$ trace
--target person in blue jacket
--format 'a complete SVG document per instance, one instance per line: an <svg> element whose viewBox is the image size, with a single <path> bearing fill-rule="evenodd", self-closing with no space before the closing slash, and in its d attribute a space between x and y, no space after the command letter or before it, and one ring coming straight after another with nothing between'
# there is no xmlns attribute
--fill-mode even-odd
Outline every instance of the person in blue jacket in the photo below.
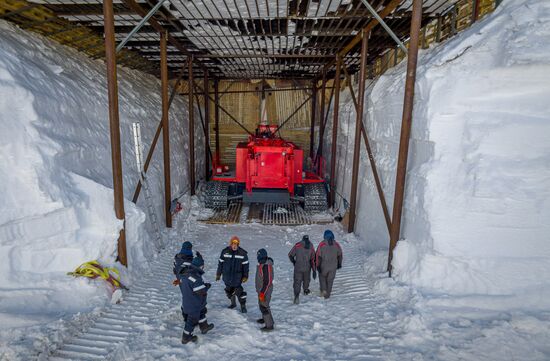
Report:
<svg viewBox="0 0 550 361"><path fill-rule="evenodd" d="M184 267L190 266L193 259L192 243L188 241L184 241L182 245L180 252L174 256L173 273L177 276L181 272Z"/></svg>
<svg viewBox="0 0 550 361"><path fill-rule="evenodd" d="M173 272L177 279L172 284L176 286L180 283L178 275L183 272L186 268L190 266L193 259L192 243L188 241L184 241L182 245L181 249L179 253L175 255L174 259L173 268ZM185 321L187 316L184 311L182 306L182 314ZM202 258L202 255L197 251L196 256Z"/></svg>
<svg viewBox="0 0 550 361"><path fill-rule="evenodd" d="M219 260L216 276L216 281L220 280L222 277L225 284L225 291L227 296L231 302L229 308L236 308L236 298L238 298L241 308L241 313L247 313L246 300L247 294L241 285L248 280L249 272L249 262L247 253L244 249L240 248L240 241L238 237L233 236L230 241L230 245L222 250Z"/></svg>
<svg viewBox="0 0 550 361"><path fill-rule="evenodd" d="M198 325L202 334L205 334L214 328L214 324L209 324L206 317L207 309L207 293L210 287L210 283L204 283L202 276L204 273L203 269L204 261L201 257L195 257L190 266L186 268L180 273L178 278L180 282L179 285L182 296L182 309L185 313L185 324L182 336L182 343L197 342L197 336L193 335L194 328Z"/></svg>

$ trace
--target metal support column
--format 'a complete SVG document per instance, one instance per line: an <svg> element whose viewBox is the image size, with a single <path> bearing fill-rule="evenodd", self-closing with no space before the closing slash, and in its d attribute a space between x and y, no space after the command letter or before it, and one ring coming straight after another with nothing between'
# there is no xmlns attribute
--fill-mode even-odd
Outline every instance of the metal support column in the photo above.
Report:
<svg viewBox="0 0 550 361"><path fill-rule="evenodd" d="M188 89L189 94L188 103L189 107L188 111L189 117L188 121L189 129L188 128L189 134L189 182L190 194L191 196L195 195L195 149L194 138L195 134L194 129L194 103L193 99L194 93L193 70L193 57L189 55L188 60Z"/></svg>
<svg viewBox="0 0 550 361"><path fill-rule="evenodd" d="M480 0L472 0L472 12L471 25L479 19L480 11Z"/></svg>
<svg viewBox="0 0 550 361"><path fill-rule="evenodd" d="M210 174L210 143L209 145L210 139L209 129L210 119L210 102L208 93L209 91L209 84L208 73L206 70L204 73L204 85L203 83L204 91L204 120L205 142L204 146L205 150L204 158L205 156L205 180L208 181Z"/></svg>
<svg viewBox="0 0 550 361"><path fill-rule="evenodd" d="M336 70L334 86L334 97L333 116L332 133L331 154L330 181L329 204L330 207L334 207L335 201L336 179L335 171L336 169L336 158L337 138L339 123L339 106L340 84L340 76L342 64L342 58L337 54L336 65Z"/></svg>
<svg viewBox="0 0 550 361"><path fill-rule="evenodd" d="M362 32L362 37L361 58L359 78L358 103L356 121L354 147L351 185L350 206L349 221L347 232L353 232L355 228L357 201L357 195L358 175L360 159L361 133L365 89L366 67L367 59L368 41L369 33Z"/></svg>
<svg viewBox="0 0 550 361"><path fill-rule="evenodd" d="M215 160L216 166L220 164L220 149L219 126L219 118L220 120L219 107L220 100L219 93L219 80L215 78L214 83L214 87L215 119L215 128L214 126L215 134Z"/></svg>
<svg viewBox="0 0 550 361"><path fill-rule="evenodd" d="M113 182L115 215L118 219L123 221L123 226L120 232L118 240L118 259L122 265L127 266L127 257L125 233L125 217L123 187L120 135L117 76L116 61L115 36L113 0L105 0L103 3L104 27L105 37L105 54L107 74L110 132Z"/></svg>
<svg viewBox="0 0 550 361"><path fill-rule="evenodd" d="M319 162L318 167L318 174L321 174L320 169L321 166L320 161L320 157L322 157L323 151L323 141L325 121L325 117L326 95L326 81L327 81L325 72L324 71L322 77L321 92L320 94L321 98L320 102L319 123L319 138L317 150L316 159Z"/></svg>
<svg viewBox="0 0 550 361"><path fill-rule="evenodd" d="M407 68L404 100L402 120L400 140L398 155L392 221L391 225L390 240L388 260L388 270L391 278L391 263L393 255L393 251L400 237L402 212L405 188L406 184L406 176L409 142L411 130L415 83L422 13L422 0L413 0L413 6L410 33L409 51L407 62Z"/></svg>
<svg viewBox="0 0 550 361"><path fill-rule="evenodd" d="M172 226L172 216L170 211L171 205L171 181L170 158L169 118L168 78L167 47L167 32L160 32L160 53L161 87L162 109L162 124L163 146L164 187L164 197L165 219L166 227L171 228Z"/></svg>
<svg viewBox="0 0 550 361"><path fill-rule="evenodd" d="M314 138L315 122L316 118L317 96L317 86L316 81L313 81L312 88L311 114L310 138L310 157L313 161L314 157Z"/></svg>

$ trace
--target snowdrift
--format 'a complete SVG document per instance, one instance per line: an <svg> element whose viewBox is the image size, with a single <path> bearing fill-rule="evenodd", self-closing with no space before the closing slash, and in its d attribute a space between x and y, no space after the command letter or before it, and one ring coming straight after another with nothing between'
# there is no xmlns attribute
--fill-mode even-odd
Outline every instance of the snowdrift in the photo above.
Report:
<svg viewBox="0 0 550 361"><path fill-rule="evenodd" d="M504 1L495 12L468 30L443 44L421 51L418 68L402 236L394 255L393 267L396 279L419 287L426 292L456 295L500 295L506 307L550 307L550 209L550 8L550 2L541 0ZM402 110L406 64L402 62L367 87L365 120L391 213ZM357 234L368 241L370 250L387 249L388 235L367 157L362 144ZM338 191L347 197L349 193L356 112L347 93L341 108L337 163ZM479 307L494 307L480 301ZM326 138L330 144L330 130Z"/></svg>
<svg viewBox="0 0 550 361"><path fill-rule="evenodd" d="M95 259L107 264L115 263L117 237L122 223L114 218L107 95L104 62L92 60L73 50L0 21L0 162L0 259L0 313L4 313L2 327L41 322L45 314L56 318L66 312L80 311L93 304L92 298L98 294L97 283L72 279L64 274L84 262ZM120 115L125 198L131 198L138 178L135 162L131 122L141 122L143 145L147 151L161 115L160 82L152 76L119 67ZM187 104L177 97L171 106L172 191L177 194L187 191ZM144 213L130 201L126 201L126 224L130 271L137 275L155 251L150 244ZM163 193L161 139L149 170L152 192ZM157 213L161 222L163 218L163 197L155 197ZM198 149L203 145L202 134L196 131ZM196 169L203 169L199 159ZM28 317L10 315L25 313Z"/></svg>

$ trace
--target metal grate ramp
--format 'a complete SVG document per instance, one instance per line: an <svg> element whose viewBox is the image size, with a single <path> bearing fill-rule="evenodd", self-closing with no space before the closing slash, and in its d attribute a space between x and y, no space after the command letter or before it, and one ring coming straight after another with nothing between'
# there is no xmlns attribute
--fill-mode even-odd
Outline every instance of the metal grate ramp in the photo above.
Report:
<svg viewBox="0 0 550 361"><path fill-rule="evenodd" d="M312 222L310 217L299 204L293 203L284 204L270 203L265 203L264 205L261 223L268 225L296 225L311 224Z"/></svg>
<svg viewBox="0 0 550 361"><path fill-rule="evenodd" d="M238 201L239 202L230 202L229 206L225 209L215 209L213 215L206 219L201 221L205 223L214 224L227 224L240 223L240 219L242 208L242 202Z"/></svg>

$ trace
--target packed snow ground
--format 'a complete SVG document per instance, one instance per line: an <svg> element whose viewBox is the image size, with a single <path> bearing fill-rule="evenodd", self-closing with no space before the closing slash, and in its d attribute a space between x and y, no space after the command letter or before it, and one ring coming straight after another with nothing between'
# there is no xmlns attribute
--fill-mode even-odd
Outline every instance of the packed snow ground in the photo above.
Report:
<svg viewBox="0 0 550 361"><path fill-rule="evenodd" d="M291 227L265 226L259 224L211 225L195 221L204 211L195 200L189 218L184 215L177 216L175 227L169 234L170 244L152 264L151 268L124 296L121 303L97 312L89 322L41 355L42 359L115 360L256 360L260 357L272 360L548 360L550 356L550 314L513 312L487 312L453 304L432 304L409 287L397 283L382 272L386 259L384 251L367 256L364 243L352 236L344 234L338 224ZM199 339L197 344L180 345L183 322L180 310L181 295L178 288L171 285L173 255L179 250L182 240L189 240L206 258L205 281L213 284L208 297L208 320L217 326L208 335L201 335L196 329ZM344 267L337 273L333 295L329 300L319 298L318 281L312 281L312 295L302 296L300 305L292 305L292 267L287 254L293 244L308 233L315 246L326 228L333 230L342 246L344 254ZM232 235L238 235L251 260L250 281L244 285L248 295L248 313L227 309L228 301L223 290L223 283L214 281L219 254ZM269 334L262 333L255 321L260 315L252 282L255 272L255 252L263 246L275 262L274 292L272 306L276 330ZM105 342L106 337L113 337L113 342Z"/></svg>

